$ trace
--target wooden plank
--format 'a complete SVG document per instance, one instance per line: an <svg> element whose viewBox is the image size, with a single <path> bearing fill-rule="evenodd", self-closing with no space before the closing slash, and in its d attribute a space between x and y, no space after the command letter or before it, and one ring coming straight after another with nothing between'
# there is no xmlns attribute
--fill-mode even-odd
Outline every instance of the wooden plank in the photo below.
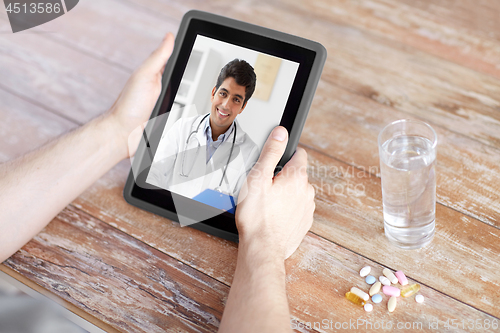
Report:
<svg viewBox="0 0 500 333"><path fill-rule="evenodd" d="M420 1L402 0L401 2L418 9L440 18L448 25L454 27L460 27L472 32L481 37L488 36L496 41L500 41L500 23L498 20L498 14L500 11L500 2L492 0L483 0L479 1L469 0L434 0Z"/></svg>
<svg viewBox="0 0 500 333"><path fill-rule="evenodd" d="M315 218L312 232L395 270L402 270L413 278L447 295L499 318L500 312L497 306L500 302L500 295L497 291L500 284L500 263L498 259L500 252L500 230L439 204L436 207L436 234L431 244L423 249L411 251L399 249L389 244L384 236L380 179L346 164L332 159L309 149L310 180L317 189Z"/></svg>
<svg viewBox="0 0 500 333"><path fill-rule="evenodd" d="M414 297L404 298L399 296L396 311L390 314L387 309L388 297L384 295L381 304L374 304L374 310L370 313L349 302L343 295L354 286L368 292L369 287L359 275L359 270L367 265L372 267L372 274L378 277L385 266L359 256L344 248L316 236L310 234L304 240L296 253L286 262L287 276L287 289L289 293L290 305L293 314L300 313L304 327L308 322L310 327L321 328L321 332L336 332L340 331L359 332L377 332L381 331L390 332L399 331L418 332L438 332L445 331L445 323L455 322L461 326L452 332L484 332L484 328L468 327L471 323L470 319L482 324L499 320L460 302L452 297L444 296L438 291L425 285L419 280L413 280L414 276L410 274L410 283L417 283L421 284L420 294L424 295L426 301L422 304L415 303ZM465 329L461 327L464 319Z"/></svg>
<svg viewBox="0 0 500 333"><path fill-rule="evenodd" d="M159 2L148 0L136 2L159 13L169 13L169 17L174 16L193 8L210 11L281 31L286 28L286 32L319 41L328 49L329 57L324 70L323 79L349 90L430 122L471 137L492 146L500 146L500 114L496 111L500 104L498 98L500 90L499 80L449 62L423 51L406 46L401 40L396 43L392 40L358 29L354 18L340 23L323 20L316 12L291 6L286 2L272 3L261 1L243 4L238 2L230 6L224 6L225 2L221 1L215 5L193 1L184 1L182 5L168 1ZM497 66L497 56L493 55L489 62ZM490 47L496 50L500 49L500 42ZM473 119L475 126L468 126ZM364 16L357 17L361 22ZM276 11L280 11L280 15L275 15ZM310 6L305 1L303 6ZM331 8L337 8L332 4Z"/></svg>
<svg viewBox="0 0 500 333"><path fill-rule="evenodd" d="M126 2L114 0L101 1L97 0L87 0L79 3L77 7L66 15L45 24L39 28L48 31L52 31L56 33L44 34L46 38L60 43L115 67L122 68L131 73L143 62L158 45L167 32L177 33L178 22L174 20L166 20L139 6Z"/></svg>
<svg viewBox="0 0 500 333"><path fill-rule="evenodd" d="M402 268L416 279L455 298L496 316L500 314L495 305L500 302L499 294L494 291L500 284L498 256L500 252L500 230L441 205L437 205L437 234L431 246L421 250L412 252L398 250L388 244L383 233L383 224L380 179L308 148L310 156L310 180L318 188L315 221L312 230L323 237L392 268ZM234 270L236 250L231 243L187 228L180 228L178 224L126 205L121 193L129 167L123 163L98 181L72 204L183 262L188 262L197 269L225 283L230 284L230 272ZM472 285L466 290L462 290L462 285ZM212 253L218 253L217 258L213 258ZM416 258L409 257L413 252Z"/></svg>
<svg viewBox="0 0 500 333"><path fill-rule="evenodd" d="M377 142L377 136L384 126L394 120L411 117L390 107L380 104L326 83L322 82L319 86L301 138L301 143L374 174L379 174L379 160ZM500 203L497 199L500 185L500 167L498 163L499 148L492 148L438 126L433 126L438 135L437 180L437 198L439 202L496 227L500 227Z"/></svg>
<svg viewBox="0 0 500 333"><path fill-rule="evenodd" d="M0 163L20 156L42 145L52 139L76 127L74 123L50 112L40 107L27 102L23 99L13 95L0 89L0 119L3 119L0 123Z"/></svg>
<svg viewBox="0 0 500 333"><path fill-rule="evenodd" d="M495 291L500 282L499 278L495 272L500 266L496 259L500 251L498 240L500 236L500 231L465 216L451 209L438 205L438 220L436 237L430 247L415 252L416 259L408 255L412 252L397 250L388 244L383 234L383 222L379 179L364 173L362 177L353 179L350 171L338 175L334 172L335 179L319 175L313 170L324 170L323 166L335 167L339 170L352 170L348 165L333 161L323 155L311 151L311 179L316 186L324 189L317 194L317 211L312 231L324 237L378 262L382 262L393 269L403 269L410 276L419 281L454 298L497 316L500 314L495 306L500 300ZM231 276L226 266L234 267L235 259L232 243L189 229L126 205L120 196L121 185L111 186L113 182L109 180L102 180L109 186L105 194L94 188L78 199L75 204L108 222L184 262L188 262L194 267L226 283L230 282ZM350 188L354 191L364 186L366 193L359 197L350 196L346 193L339 195L328 193L325 181L329 184L341 184L346 190ZM301 299L295 303L299 309L318 309ZM314 275L314 284L326 283ZM218 254L217 258L207 255L207 251ZM104 202L107 207L98 207L97 202ZM467 290L463 290L462 285L472 286ZM305 318L297 313L293 314L298 318ZM314 259L314 254L309 254L310 261ZM296 295L311 294L317 294L301 292ZM475 230L473 237L468 230ZM228 246L232 248L228 257ZM295 297L296 293L291 293L291 297Z"/></svg>
<svg viewBox="0 0 500 333"><path fill-rule="evenodd" d="M121 331L140 332L188 331L212 332L217 330L229 288L225 285L207 276L147 245L74 208L68 207L26 246L5 262L6 265L62 298Z"/></svg>
<svg viewBox="0 0 500 333"><path fill-rule="evenodd" d="M304 17L286 7L280 8L284 11L280 18L269 20L277 8L266 3L256 2L251 11L242 4L233 7L225 14L274 28L289 27L287 32L294 33L320 41L329 49L331 61L327 62L324 78L334 83L361 94L385 104L389 104L402 111L407 112L460 133L466 134L490 145L497 145L499 141L500 117L496 111L500 104L496 97L500 91L499 81L449 63L415 50L406 48L402 45L347 27L339 26L327 21L314 20L312 14ZM128 54L134 59L131 63L138 63L145 52L143 48L135 48L140 51L129 52L130 47L118 52L117 61L125 58L124 54ZM93 39L94 33L86 38L81 37L81 43L75 41L72 45L88 52L96 49L95 44L86 42ZM171 16L168 8L179 8L178 4L144 2L153 9L158 6ZM91 14L86 13L80 17L72 17L78 29ZM99 5L89 6L85 10L103 16ZM115 39L124 40L126 35L117 28ZM103 19L95 22L95 26L105 28L108 22ZM104 59L110 53L109 48L97 57ZM58 39L67 42L73 39L74 34ZM222 10L224 2L214 6L214 11ZM468 126L470 119L476 119L477 126ZM203 9L210 5L196 4ZM297 22L292 26L288 26L290 21ZM119 12L127 12L122 7ZM141 55L136 57L137 52Z"/></svg>
<svg viewBox="0 0 500 333"><path fill-rule="evenodd" d="M100 61L46 38L41 34L25 33L12 35L4 34L0 40L0 78L1 76L0 88L10 91L23 98L74 121L83 123L105 111L112 105L130 75L121 69L114 68ZM8 25L7 21L0 19L0 30L6 29Z"/></svg>
<svg viewBox="0 0 500 333"><path fill-rule="evenodd" d="M253 23L279 30L287 27L286 32L319 41L327 48L329 54L322 77L324 80L398 110L461 134L469 136L488 145L500 147L500 114L497 110L500 106L500 80L457 65L399 43L364 32L350 26L336 25L327 21L319 20L312 14L305 15L301 12L291 11L286 7L277 7L266 3L262 3L251 11L235 8L231 16ZM470 126L470 121L474 121L475 126ZM274 15L278 9L281 15Z"/></svg>
<svg viewBox="0 0 500 333"><path fill-rule="evenodd" d="M74 313L85 320L100 328L106 332L111 333L119 333L119 331L107 324L99 320L93 316L84 311L80 308L62 299L55 296L52 291L43 288L38 285L29 279L3 264L0 264L0 270L32 289L41 294L60 305L65 307L68 310Z"/></svg>
<svg viewBox="0 0 500 333"><path fill-rule="evenodd" d="M200 329L204 319L211 322L220 319L220 309L228 291L227 287L180 263L172 263L174 260L70 206L58 216L54 221L19 252L7 261L6 265L46 288L52 289L59 296L116 328L125 331L162 331L166 326L170 330L178 329L187 330L215 331L215 327ZM376 306L373 314L366 314L343 298L343 294L353 285L367 290L367 286L357 273L360 267L370 264L379 275L384 267L317 236L309 234L295 255L287 261L287 287L294 326L299 323L324 323L324 319L331 320L333 325L351 320L368 320L374 323L422 323L423 331L430 332L429 325L437 320L442 327L446 320L466 318L483 322L494 318L424 285L421 292L426 298L425 305L418 305L411 299L400 301L398 311L393 314L388 313L384 303ZM410 282L424 283L411 280L412 276L406 269ZM216 315L210 311L219 311ZM203 299L202 305L198 297Z"/></svg>
<svg viewBox="0 0 500 333"><path fill-rule="evenodd" d="M211 311L220 310L221 294L227 293L227 287L214 288L209 279L202 274L194 272L181 263L173 264L172 259L157 252L134 239L72 208L67 208L46 229L14 256L6 262L8 266L44 287L55 291L59 296L122 331L155 331L179 329L193 331L215 331L214 326L203 330L198 327L203 319L213 319L213 315L202 312L207 308ZM494 320L494 318L474 309L423 285L420 293L426 297L426 303L422 305L415 304L413 299L400 300L397 311L392 315L387 312L384 302L375 306L374 313L366 314L343 298L344 292L354 285L366 290L367 286L357 273L360 267L370 265L379 274L384 267L316 236L310 234L304 241L298 252L287 261L287 285L294 324L332 321L333 325L353 320L368 320L374 323L422 323L424 332L430 332L428 324L438 321L441 328L448 319ZM175 303L175 312L171 307L172 299L185 301ZM196 297L206 297L202 306ZM213 301L218 307L213 309ZM365 331L362 327L356 331Z"/></svg>
<svg viewBox="0 0 500 333"><path fill-rule="evenodd" d="M500 78L500 68L498 59L500 59L500 7L498 1L443 0L439 1L430 0L424 1L402 0L340 1L331 1L327 0L311 1L300 0L286 1L276 1L282 6L317 17L318 19L336 24L351 26L371 34L375 34L398 43L406 44L411 47L488 75Z"/></svg>

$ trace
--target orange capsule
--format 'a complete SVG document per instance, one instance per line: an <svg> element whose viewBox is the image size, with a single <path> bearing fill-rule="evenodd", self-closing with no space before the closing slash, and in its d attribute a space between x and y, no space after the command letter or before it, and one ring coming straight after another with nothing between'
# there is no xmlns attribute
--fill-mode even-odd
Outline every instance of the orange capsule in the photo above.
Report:
<svg viewBox="0 0 500 333"><path fill-rule="evenodd" d="M345 295L346 298L353 303L362 307L367 303L361 298L355 294L351 292L347 292Z"/></svg>

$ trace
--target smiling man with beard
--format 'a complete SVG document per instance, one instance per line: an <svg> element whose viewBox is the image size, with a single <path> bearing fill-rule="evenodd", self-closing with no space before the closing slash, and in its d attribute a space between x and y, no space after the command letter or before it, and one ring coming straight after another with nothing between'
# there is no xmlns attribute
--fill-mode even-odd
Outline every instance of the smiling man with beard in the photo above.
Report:
<svg viewBox="0 0 500 333"><path fill-rule="evenodd" d="M194 198L207 189L219 191L232 197L236 203L239 192L247 174L257 160L260 152L258 147L243 130L237 122L236 117L243 112L250 98L255 90L256 82L256 76L253 67L243 60L234 59L222 68L211 94L211 109L209 113L188 118L181 118L175 123L167 134L164 154L166 158L154 162L146 182L190 198Z"/></svg>

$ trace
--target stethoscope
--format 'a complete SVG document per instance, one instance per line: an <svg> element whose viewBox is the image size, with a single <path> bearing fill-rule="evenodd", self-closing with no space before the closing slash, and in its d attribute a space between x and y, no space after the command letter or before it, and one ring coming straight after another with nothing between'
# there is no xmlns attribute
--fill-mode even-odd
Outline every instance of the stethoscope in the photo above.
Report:
<svg viewBox="0 0 500 333"><path fill-rule="evenodd" d="M236 121L234 124L234 134L229 156L224 169L223 174L220 181L218 187L214 190L221 192L221 186L226 174L227 168L232 156L233 151L235 143L236 133L237 128L236 127ZM181 170L180 175L183 177L188 177L190 172L192 171L193 165L189 168L187 175L184 171L184 166L186 151L188 149L185 149L182 153L183 154L181 164ZM188 145L189 141L193 134L198 134L199 129L203 122L210 114L209 113L203 117L195 130L190 133L186 141L186 148ZM201 146L199 140L195 155L198 155L199 149Z"/></svg>

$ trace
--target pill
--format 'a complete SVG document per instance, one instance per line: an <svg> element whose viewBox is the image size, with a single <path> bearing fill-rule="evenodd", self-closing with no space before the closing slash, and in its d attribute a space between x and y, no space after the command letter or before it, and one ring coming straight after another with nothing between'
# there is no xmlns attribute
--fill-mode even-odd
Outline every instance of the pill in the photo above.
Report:
<svg viewBox="0 0 500 333"><path fill-rule="evenodd" d="M389 296L398 297L400 296L400 291L398 288L391 286L383 286L382 291L383 289L383 293Z"/></svg>
<svg viewBox="0 0 500 333"><path fill-rule="evenodd" d="M417 293L420 289L420 285L418 284L414 284L404 287L401 291L401 296L406 297L412 296L413 294Z"/></svg>
<svg viewBox="0 0 500 333"><path fill-rule="evenodd" d="M371 267L370 266L367 266L363 267L360 271L360 273L359 273L361 277L365 277L366 276L370 273L371 269Z"/></svg>
<svg viewBox="0 0 500 333"><path fill-rule="evenodd" d="M382 300L382 295L378 294L376 294L372 296L372 299L373 303L380 303Z"/></svg>
<svg viewBox="0 0 500 333"><path fill-rule="evenodd" d="M397 279L402 286L404 286L408 284L408 281L405 275L402 271L398 271L394 273L396 274L394 275L398 278Z"/></svg>
<svg viewBox="0 0 500 333"><path fill-rule="evenodd" d="M418 303L423 303L425 298L424 297L424 296L420 294L415 296L415 301Z"/></svg>
<svg viewBox="0 0 500 333"><path fill-rule="evenodd" d="M373 309L373 305L368 303L364 305L364 310L367 312L371 312Z"/></svg>
<svg viewBox="0 0 500 333"><path fill-rule="evenodd" d="M371 285L372 284L376 282L376 278L374 276L370 275L368 275L365 279L366 283Z"/></svg>
<svg viewBox="0 0 500 333"><path fill-rule="evenodd" d="M353 303L360 306L364 306L366 303L363 299L359 297L356 294L349 292L348 291L345 295L346 298Z"/></svg>
<svg viewBox="0 0 500 333"><path fill-rule="evenodd" d="M380 275L379 280L382 284L387 286L391 285L391 283L389 279L388 280L385 276L381 276Z"/></svg>
<svg viewBox="0 0 500 333"><path fill-rule="evenodd" d="M370 298L370 296L362 290L358 288L354 287L351 288L351 293L355 294L359 297L360 297L365 301L369 300Z"/></svg>
<svg viewBox="0 0 500 333"><path fill-rule="evenodd" d="M363 291L358 288L354 287L352 287L350 291L350 292L355 294L359 297L363 299L364 301L368 301L369 299L369 295Z"/></svg>
<svg viewBox="0 0 500 333"><path fill-rule="evenodd" d="M372 296L380 292L381 288L381 283L377 281L377 282L373 284L369 291L369 295Z"/></svg>
<svg viewBox="0 0 500 333"><path fill-rule="evenodd" d="M398 279L397 278L389 269L385 268L383 270L383 274L387 277L392 284L394 284L398 283Z"/></svg>
<svg viewBox="0 0 500 333"><path fill-rule="evenodd" d="M397 298L393 296L393 297L390 298L388 302L388 310L389 312L393 312L395 310L397 303Z"/></svg>

